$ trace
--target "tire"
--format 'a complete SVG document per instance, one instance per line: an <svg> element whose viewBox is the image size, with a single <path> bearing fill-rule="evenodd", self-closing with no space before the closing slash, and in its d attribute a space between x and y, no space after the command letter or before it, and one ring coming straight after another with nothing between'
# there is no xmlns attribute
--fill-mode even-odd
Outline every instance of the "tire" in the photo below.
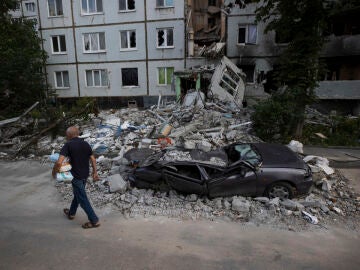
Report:
<svg viewBox="0 0 360 270"><path fill-rule="evenodd" d="M271 184L266 190L265 195L271 199L277 197L278 197L281 199L292 199L294 194L294 189L289 183L283 182L278 182Z"/></svg>

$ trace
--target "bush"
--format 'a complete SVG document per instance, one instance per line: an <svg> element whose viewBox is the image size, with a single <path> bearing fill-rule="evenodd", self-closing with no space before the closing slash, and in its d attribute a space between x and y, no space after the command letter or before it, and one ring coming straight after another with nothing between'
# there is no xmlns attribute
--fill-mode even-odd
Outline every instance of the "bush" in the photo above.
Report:
<svg viewBox="0 0 360 270"><path fill-rule="evenodd" d="M360 118L352 118L337 116L332 118L332 123L330 126L311 124L306 124L304 127L304 131L302 141L305 144L317 145L330 146L360 146ZM316 133L321 133L327 137L326 139L323 139L314 134Z"/></svg>
<svg viewBox="0 0 360 270"><path fill-rule="evenodd" d="M259 103L255 108L256 111L253 114L251 118L256 135L262 139L266 141L281 142L287 142L291 139L294 128L296 124L296 114L294 109L295 107L293 103L288 100L283 96L277 95L278 96L273 96L268 100Z"/></svg>

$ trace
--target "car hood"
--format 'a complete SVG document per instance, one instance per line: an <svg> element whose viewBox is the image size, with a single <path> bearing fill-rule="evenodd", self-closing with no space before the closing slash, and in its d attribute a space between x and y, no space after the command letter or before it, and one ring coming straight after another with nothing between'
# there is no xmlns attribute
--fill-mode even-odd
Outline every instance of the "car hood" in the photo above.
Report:
<svg viewBox="0 0 360 270"><path fill-rule="evenodd" d="M285 168L289 168L306 169L306 165L304 161L300 158L298 154L295 153L287 147L283 145L278 144L260 143L254 143L253 145L262 157L262 167L267 167L272 168L276 167Z"/></svg>

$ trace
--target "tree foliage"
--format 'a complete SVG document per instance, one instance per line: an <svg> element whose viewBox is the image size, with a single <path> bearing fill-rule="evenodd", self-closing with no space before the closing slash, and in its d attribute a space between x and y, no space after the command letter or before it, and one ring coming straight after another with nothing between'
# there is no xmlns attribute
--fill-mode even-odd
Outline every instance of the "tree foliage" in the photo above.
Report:
<svg viewBox="0 0 360 270"><path fill-rule="evenodd" d="M290 136L301 137L302 125L304 118L305 106L312 103L315 99L314 92L323 70L323 66L319 60L320 53L324 43L323 30L326 26L327 10L326 1L320 0L295 0L291 1L283 0L263 0L261 5L257 7L256 14L257 20L265 22L267 25L264 32L275 31L284 40L289 41L288 45L277 61L278 67L274 72L274 80L276 84L278 93L276 97L272 97L267 103L260 104L259 109L254 117L254 121L262 121L261 118L267 116L263 114L262 106L275 110L279 108L274 104L282 104L280 108L287 108L285 120L288 121L288 127L281 129L279 134L284 138ZM261 129L261 122L255 123ZM274 114L279 114L279 111L273 111Z"/></svg>
<svg viewBox="0 0 360 270"><path fill-rule="evenodd" d="M9 117L17 114L37 101L41 101L44 99L46 88L44 81L45 75L43 69L46 58L46 53L41 48L41 40L38 36L35 29L35 21L22 18L14 19L9 16L8 11L15 8L16 1L9 0L1 1L0 30L1 35L0 44L0 115L3 117Z"/></svg>

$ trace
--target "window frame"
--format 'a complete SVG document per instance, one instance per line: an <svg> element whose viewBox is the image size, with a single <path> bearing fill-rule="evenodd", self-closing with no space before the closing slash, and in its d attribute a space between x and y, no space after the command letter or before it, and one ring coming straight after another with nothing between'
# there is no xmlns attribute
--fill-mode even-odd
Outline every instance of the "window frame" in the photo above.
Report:
<svg viewBox="0 0 360 270"><path fill-rule="evenodd" d="M129 9L128 6L128 0L124 0L126 4L126 9L122 10L120 8L120 1L122 0L118 0L119 7L118 12L123 13L132 12L136 12L136 0L134 0L134 4L135 8L133 9Z"/></svg>
<svg viewBox="0 0 360 270"><path fill-rule="evenodd" d="M132 29L130 30L121 30L119 31L120 39L120 51L133 51L137 50L137 36L136 29ZM127 38L128 47L126 48L122 48L122 37L121 33L124 32L128 33L127 34ZM135 32L135 40L136 46L134 47L130 47L131 45L131 36L130 38L131 32Z"/></svg>
<svg viewBox="0 0 360 270"><path fill-rule="evenodd" d="M156 8L158 9L169 8L173 8L175 7L174 0L172 0L172 5L167 5L166 2L168 0L159 0L163 2L163 5L158 5L158 0L156 0Z"/></svg>
<svg viewBox="0 0 360 270"><path fill-rule="evenodd" d="M258 43L258 29L257 24L239 24L237 29L237 45L257 45ZM250 42L249 39L249 33L250 33L249 29L251 26L255 26L256 28L256 33L255 42ZM239 29L241 28L245 29L245 42L243 43L239 43Z"/></svg>
<svg viewBox="0 0 360 270"><path fill-rule="evenodd" d="M106 53L106 41L105 32L92 32L90 33L82 33L83 45L83 53L91 54L98 53ZM90 38L89 37L90 46L89 44L90 50L86 50L85 41L85 35L92 35L95 34L97 35L97 44L99 49L95 51L96 50L91 50L92 39ZM100 34L104 33L104 49L100 49Z"/></svg>
<svg viewBox="0 0 360 270"><path fill-rule="evenodd" d="M103 0L85 0L87 4L86 8L86 12L82 11L84 10L83 5L83 0L80 0L80 12L82 16L96 15L103 14L104 14ZM94 7L96 7L96 11L94 12L90 12L89 9L89 1L94 1ZM97 9L97 5L98 1L101 1L102 11L98 11Z"/></svg>
<svg viewBox="0 0 360 270"><path fill-rule="evenodd" d="M70 87L70 82L69 71L67 70L63 70L61 71L54 71L55 88L56 89L69 89ZM63 86L59 86L58 84L57 77L57 73L61 73L61 78ZM68 84L68 86L64 86L64 73L67 73L68 79L69 86Z"/></svg>
<svg viewBox="0 0 360 270"><path fill-rule="evenodd" d="M233 73L232 70L228 65L227 68L223 70L220 81L220 86L223 88L233 96L236 98L236 97L238 93L237 91L241 77L237 74L234 71ZM225 88L223 85L223 84L227 86ZM236 78L232 77L235 76L236 76ZM230 92L229 89L226 88L230 88ZM233 74L231 74L232 71Z"/></svg>
<svg viewBox="0 0 360 270"><path fill-rule="evenodd" d="M106 69L86 69L85 72L85 86L91 88L105 88L109 87L109 81L108 70ZM95 72L99 72L100 85L95 85L95 78L94 74ZM90 70L91 71L92 85L88 85L87 74ZM102 76L102 70L106 75L107 84L105 85L101 84L104 82L104 78Z"/></svg>
<svg viewBox="0 0 360 270"><path fill-rule="evenodd" d="M168 75L168 69L172 69L172 75L174 74L175 68L173 67L157 67L157 85L160 86L167 86L171 85L172 82L171 81L169 82L167 81ZM165 77L164 75L165 80L165 84L161 84L160 81L160 69L165 69Z"/></svg>
<svg viewBox="0 0 360 270"><path fill-rule="evenodd" d="M26 12L35 13L36 11L36 6L35 2L26 2L24 3ZM29 6L33 7L33 10L29 10L28 8Z"/></svg>
<svg viewBox="0 0 360 270"><path fill-rule="evenodd" d="M156 48L159 49L171 49L175 48L174 44L174 28L168 27L166 28L157 28L156 31ZM164 31L164 40L166 41L166 45L162 46L159 46L159 41L158 39L159 31L162 31L160 30ZM172 35L173 45L167 45L167 40L168 30L170 30L172 31Z"/></svg>
<svg viewBox="0 0 360 270"><path fill-rule="evenodd" d="M51 37L51 42L52 54L60 55L63 54L67 54L66 37L65 35L53 35ZM61 36L65 37L64 38L65 44L65 51L62 51L61 48L61 44L60 40ZM55 52L54 47L54 42L53 38L56 38L57 40L57 42L59 50L58 52Z"/></svg>
<svg viewBox="0 0 360 270"><path fill-rule="evenodd" d="M122 88L138 88L140 86L139 83L139 71L138 67L123 67L125 68L121 68L121 78ZM126 69L136 69L137 73L137 85L124 85L123 78L123 70Z"/></svg>
<svg viewBox="0 0 360 270"><path fill-rule="evenodd" d="M54 2L55 10L56 15L51 15L50 13L50 9L49 0L47 0L48 16L50 18L59 17L63 17L64 15L63 5L63 1L61 0L60 0L61 2L61 8L62 14L59 14L59 9L57 5L57 0L53 0Z"/></svg>

